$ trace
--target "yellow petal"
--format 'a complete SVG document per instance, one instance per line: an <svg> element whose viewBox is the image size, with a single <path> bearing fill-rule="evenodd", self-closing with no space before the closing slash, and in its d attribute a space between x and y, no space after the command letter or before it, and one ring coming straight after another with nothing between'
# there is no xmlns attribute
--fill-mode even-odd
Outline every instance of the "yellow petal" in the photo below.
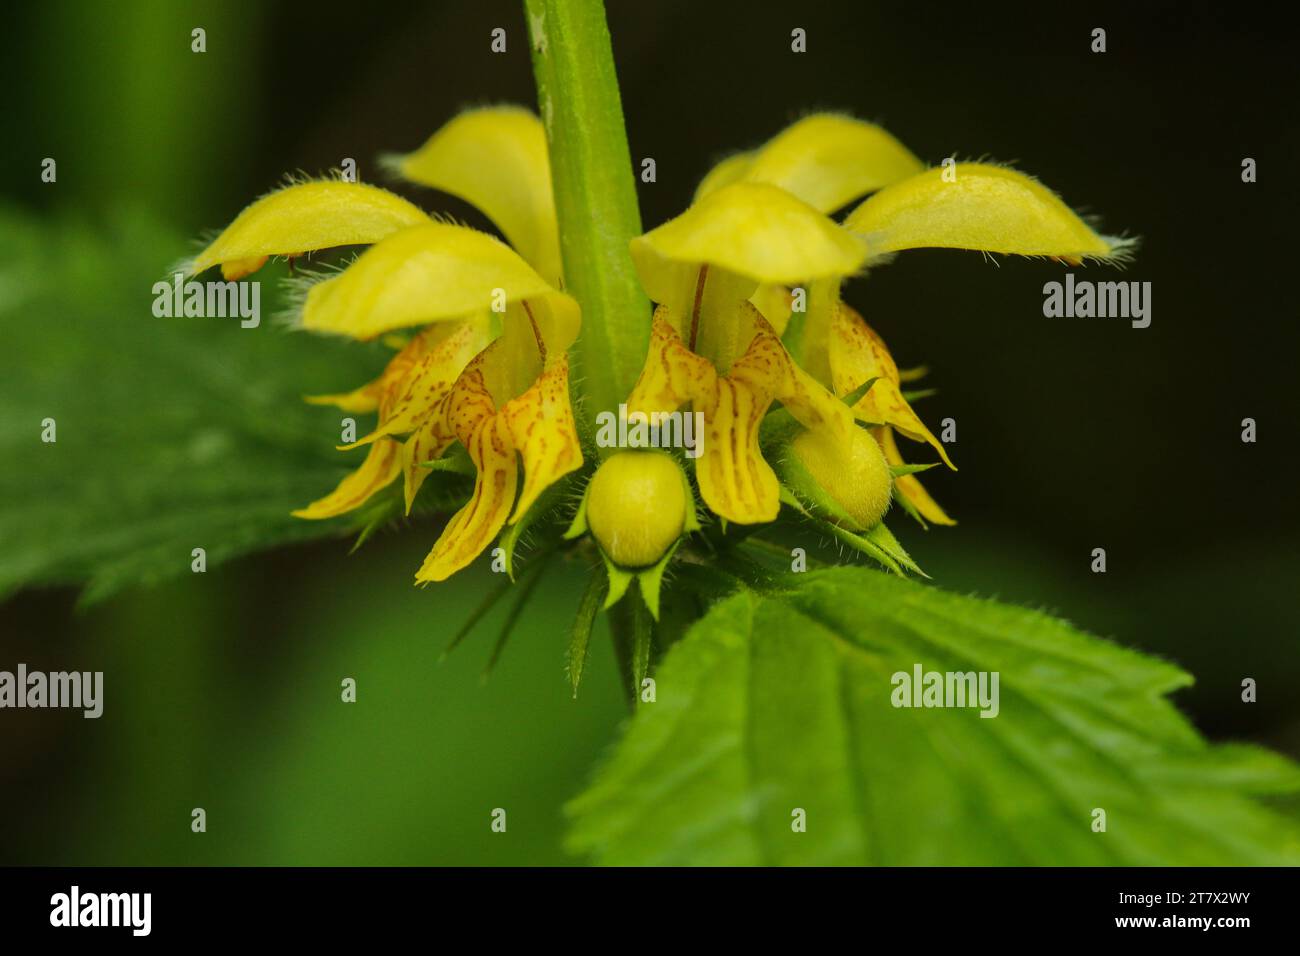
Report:
<svg viewBox="0 0 1300 956"><path fill-rule="evenodd" d="M304 401L310 404L334 406L343 411L359 414L370 413L378 408L381 391L380 380L376 380L350 392L304 396Z"/></svg>
<svg viewBox="0 0 1300 956"><path fill-rule="evenodd" d="M569 371L567 357L562 357L545 370L528 390L505 404L501 412L513 445L520 453L524 474L524 482L511 519L512 523L520 519L543 491L561 477L579 468L583 459L569 397Z"/></svg>
<svg viewBox="0 0 1300 956"><path fill-rule="evenodd" d="M722 377L707 360L689 350L682 341L668 307L659 306L652 326L651 347L643 372L627 401L628 412L672 411L689 402L704 418L701 453L695 464L701 496L711 511L739 524L772 521L780 508L778 478L760 453L759 436L760 423L773 401L779 400L802 425L843 444L849 441L855 425L847 408L794 363L769 324L750 304L742 304L738 323L750 334L749 346Z"/></svg>
<svg viewBox="0 0 1300 956"><path fill-rule="evenodd" d="M264 255L242 259L228 260L222 263L221 269L224 280L233 281L240 279L257 271L264 265L269 257Z"/></svg>
<svg viewBox="0 0 1300 956"><path fill-rule="evenodd" d="M569 398L567 356L563 350L547 350L539 329L535 342L536 351L544 352L543 369L531 386L498 408L491 388L492 368L509 356L508 338L504 335L481 352L457 379L440 419L429 422L428 441L439 455L448 446L447 435L452 434L465 446L476 469L476 485L470 502L453 517L418 572L417 581L441 581L468 565L490 542L509 519L515 521L524 515L540 494L556 480L581 466L583 460ZM525 481L517 503L518 469L516 452L522 457ZM411 440L424 438L423 428Z"/></svg>
<svg viewBox="0 0 1300 956"><path fill-rule="evenodd" d="M853 309L841 303L834 315L830 353L832 385L837 395L847 395L872 378L878 379L853 407L853 413L863 422L891 425L911 440L927 442L937 451L948 467L955 469L943 445L915 413L902 395L898 369L884 342Z"/></svg>
<svg viewBox="0 0 1300 956"><path fill-rule="evenodd" d="M306 329L368 339L397 328L462 318L533 297L545 298L557 315L557 324L576 329L578 309L573 299L555 290L515 252L498 239L465 227L442 223L430 223L399 231L366 251L340 275L314 285L308 293L301 322Z"/></svg>
<svg viewBox="0 0 1300 956"><path fill-rule="evenodd" d="M1097 234L1048 189L1026 175L1004 167L982 164L960 163L947 170L937 167L884 189L861 204L845 219L845 227L866 237L873 257L901 250L922 247L958 248L1030 256L1050 256L1078 262L1088 258L1104 259L1122 255L1131 242Z"/></svg>
<svg viewBox="0 0 1300 956"><path fill-rule="evenodd" d="M431 326L423 331L392 360L381 379L387 398L376 429L346 448L367 444L386 436L405 434L414 430L426 417L429 411L448 395L456 379L468 364L488 343L487 317L476 317L464 321Z"/></svg>
<svg viewBox="0 0 1300 956"><path fill-rule="evenodd" d="M450 397L449 393L431 408L402 445L402 467L404 478L404 492L405 512L409 514L417 493L430 472L424 465L441 457L457 438L448 420L448 409Z"/></svg>
<svg viewBox="0 0 1300 956"><path fill-rule="evenodd" d="M468 110L446 124L417 151L395 159L394 165L402 177L456 196L482 209L521 254L549 283L559 286L561 271L558 231L545 132L540 120L531 112L514 106Z"/></svg>
<svg viewBox="0 0 1300 956"><path fill-rule="evenodd" d="M903 475L894 479L895 488L924 518L933 523L941 525L952 526L956 524L932 498L915 475ZM884 427L871 430L884 452L887 463L891 465L901 465L905 463L899 450L891 428Z"/></svg>
<svg viewBox="0 0 1300 956"><path fill-rule="evenodd" d="M678 335L667 306L658 307L652 325L650 350L642 374L627 401L628 413L671 412L689 402L704 416L704 432L699 438L701 454L694 464L702 498L711 511L739 524L774 520L779 509L779 484L770 466L763 460L758 444L758 427L772 400L767 388L754 389L751 379L756 377L753 363L743 364L747 355L737 362L742 380L719 377L710 362L689 350Z"/></svg>
<svg viewBox="0 0 1300 956"><path fill-rule="evenodd" d="M434 341L434 330L425 330L402 343L396 354L389 360L380 376L371 382L351 392L308 396L304 396L304 400L311 404L335 406L345 411L363 413L380 410L382 420L394 401L400 397L408 376L428 350L430 343Z"/></svg>
<svg viewBox="0 0 1300 956"><path fill-rule="evenodd" d="M696 398L713 390L717 374L712 364L686 347L674 326L675 322L668 306L659 306L653 316L650 343L645 365L626 403L629 412L673 411Z"/></svg>
<svg viewBox="0 0 1300 956"><path fill-rule="evenodd" d="M417 207L391 192L369 185L332 180L321 180L292 185L275 191L253 202L202 252L182 269L188 274L197 274L217 264L231 264L226 276L229 280L258 269L269 255L294 255L333 247L374 243L405 227L429 222L427 215Z"/></svg>
<svg viewBox="0 0 1300 956"><path fill-rule="evenodd" d="M401 471L400 444L389 438L372 445L362 465L355 471L343 479L334 491L304 508L293 511L292 516L312 520L330 518L352 510L364 504L369 498L392 482Z"/></svg>
<svg viewBox="0 0 1300 956"><path fill-rule="evenodd" d="M777 337L772 333L771 338L774 345L780 349L779 356L774 347L770 351L770 364L781 373L775 385L775 395L794 418L807 428L827 436L847 449L853 438L853 432L858 429L851 410L815 378L793 360Z"/></svg>
<svg viewBox="0 0 1300 956"><path fill-rule="evenodd" d="M503 404L532 387L543 370L562 360L576 336L579 325L577 308L570 298L557 295L553 297L542 297L510 305L504 317L502 335L493 345L491 357L484 367L487 385L498 404Z"/></svg>
<svg viewBox="0 0 1300 956"><path fill-rule="evenodd" d="M818 211L783 190L767 184L734 183L708 195L674 219L631 241L630 250L643 285L652 300L686 312L700 265L716 266L755 283L790 283L855 273L866 258L865 244Z"/></svg>
<svg viewBox="0 0 1300 956"><path fill-rule="evenodd" d="M505 524L515 499L518 471L514 446L505 419L496 413L492 399L481 377L481 355L458 379L447 415L476 468L476 482L470 501L452 517L416 575L416 582L442 581L467 566L484 550Z"/></svg>
<svg viewBox="0 0 1300 956"><path fill-rule="evenodd" d="M841 115L826 113L808 116L794 123L756 151L728 159L713 170L701 184L696 195L697 201L727 184L739 181L768 183L781 187L820 211L830 213L857 198L921 172L925 165L895 138L879 126Z"/></svg>
<svg viewBox="0 0 1300 956"><path fill-rule="evenodd" d="M696 462L696 474L702 498L714 512L738 523L768 522L775 519L779 511L779 480L760 452L759 427L774 398L769 377L773 341L779 349L779 339L756 338L748 352L737 361L728 375L717 379L714 391L695 406L705 413L705 430L702 440L703 450Z"/></svg>
<svg viewBox="0 0 1300 956"><path fill-rule="evenodd" d="M404 488L406 509L408 514L416 494L430 471L423 464L441 457L454 441L460 439L467 449L485 422L496 414L496 404L486 384L484 369L491 353L501 345L499 339L474 357L457 378L448 394L430 409L404 444L403 451Z"/></svg>
<svg viewBox="0 0 1300 956"><path fill-rule="evenodd" d="M513 449L509 447L502 421L494 416L486 422L470 442L469 453L477 468L476 484L470 501L454 515L415 576L418 583L442 581L467 566L488 546L504 525L516 493L518 472Z"/></svg>
<svg viewBox="0 0 1300 956"><path fill-rule="evenodd" d="M752 164L756 151L747 151L734 154L718 162L706 175L697 188L693 201L697 201L723 187L742 180Z"/></svg>
<svg viewBox="0 0 1300 956"><path fill-rule="evenodd" d="M760 285L749 300L768 321L779 336L783 334L792 314L792 295L790 289L783 285L771 283Z"/></svg>

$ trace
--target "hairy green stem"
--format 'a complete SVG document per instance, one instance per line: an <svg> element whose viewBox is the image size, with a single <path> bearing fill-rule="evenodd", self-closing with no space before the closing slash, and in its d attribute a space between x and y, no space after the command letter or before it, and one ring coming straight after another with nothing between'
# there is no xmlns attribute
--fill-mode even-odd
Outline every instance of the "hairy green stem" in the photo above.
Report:
<svg viewBox="0 0 1300 956"><path fill-rule="evenodd" d="M579 413L586 424L600 411L615 411L634 385L649 344L649 303L640 286L628 250L629 240L641 232L634 177L602 0L525 0L540 111L548 138L566 288L582 306L582 330L576 346L574 382L583 401Z"/></svg>

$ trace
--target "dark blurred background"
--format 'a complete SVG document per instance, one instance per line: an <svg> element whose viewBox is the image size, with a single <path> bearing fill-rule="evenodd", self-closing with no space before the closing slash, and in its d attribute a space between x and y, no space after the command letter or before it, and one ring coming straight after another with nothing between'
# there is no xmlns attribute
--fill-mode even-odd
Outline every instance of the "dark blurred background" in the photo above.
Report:
<svg viewBox="0 0 1300 956"><path fill-rule="evenodd" d="M846 296L883 335L902 366L928 363L938 393L917 408L930 424L956 419L958 474L929 473L927 485L961 525L927 532L894 522L906 545L940 585L1053 609L1084 628L1177 661L1198 679L1176 699L1210 738L1256 740L1300 756L1300 675L1294 591L1300 568L1291 436L1295 414L1296 311L1284 238L1295 209L1295 66L1287 28L1257 8L1180 3L1059 5L610 1L609 15L633 158L655 157L658 182L637 185L647 228L679 213L713 160L761 142L809 109L838 109L881 122L924 160L985 157L1014 162L1114 231L1143 237L1125 279L1152 282L1153 324L1141 331L1120 320L1043 318L1041 288L1065 267L951 251L913 251L849 286ZM0 606L1 666L112 668L115 684L157 690L114 699L105 717L7 711L0 719L0 862L561 863L562 802L576 792L623 715L607 641L600 642L579 702L572 703L561 665L576 583L557 574L485 686L476 679L491 637L481 633L441 666L440 648L474 603L466 587L414 591L407 582L434 535L424 526L386 536L351 560L339 541L283 549L175 583L130 592L78 612L72 590L24 592ZM186 237L224 224L290 170L322 171L355 156L363 179L378 180L377 154L412 149L462 106L534 99L523 16L517 3L62 2L12 6L0 54L4 83L3 198L26 208L95 218L122 204L147 211ZM417 200L486 227L470 206L414 191ZM44 156L60 156L58 190L43 189L34 171ZM359 678L358 706L337 706L338 674ZM497 805L511 808L509 835L490 835L487 815ZM191 806L209 810L209 833L197 839L187 827ZM1242 678L1259 681L1259 703L1240 702ZM207 54L190 53L192 27L207 29ZM491 29L507 29L507 54L489 52ZM1258 160L1259 182L1241 183L1242 158ZM1258 420L1258 443L1241 443L1242 418ZM1107 53L1089 52L1093 27L1107 29ZM807 30L807 54L790 52L792 28ZM1090 573L1094 547L1107 549L1108 572ZM1092 267L1086 278L1122 278Z"/></svg>

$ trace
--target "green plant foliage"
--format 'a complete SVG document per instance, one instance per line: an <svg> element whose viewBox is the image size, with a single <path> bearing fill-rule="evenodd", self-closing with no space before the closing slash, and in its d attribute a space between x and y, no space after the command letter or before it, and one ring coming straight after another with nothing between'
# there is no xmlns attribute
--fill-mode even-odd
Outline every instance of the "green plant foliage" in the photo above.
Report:
<svg viewBox="0 0 1300 956"><path fill-rule="evenodd" d="M670 650L657 674L657 703L639 708L624 738L585 793L572 802L570 848L607 864L1014 864L1139 865L1282 864L1300 862L1300 833L1256 797L1300 789L1300 769L1265 750L1204 742L1165 696L1192 679L1178 668L1094 637L1040 612L955 595L865 568L841 568L796 575L791 588L762 595L744 590L720 603ZM996 718L981 718L977 708L905 708L892 705L895 672L911 673L918 663L926 671L999 672L1000 708ZM1095 809L1105 810L1106 832L1094 832ZM806 833L793 829L797 808L806 814Z"/></svg>
<svg viewBox="0 0 1300 956"><path fill-rule="evenodd" d="M26 584L85 583L85 599L96 600L123 587L190 572L193 548L204 548L209 567L229 557L276 545L340 532L341 522L306 522L288 513L328 491L358 460L338 453L340 412L304 405L301 394L352 388L374 374L383 363L383 352L286 332L272 320L282 266L267 267L261 290L261 325L242 329L238 318L155 318L152 287L186 250L185 243L144 218L120 213L96 228L82 221L39 222L28 215L0 209L0 351L5 357L6 409L0 424L0 542L0 595ZM56 442L42 442L42 421L54 418Z"/></svg>

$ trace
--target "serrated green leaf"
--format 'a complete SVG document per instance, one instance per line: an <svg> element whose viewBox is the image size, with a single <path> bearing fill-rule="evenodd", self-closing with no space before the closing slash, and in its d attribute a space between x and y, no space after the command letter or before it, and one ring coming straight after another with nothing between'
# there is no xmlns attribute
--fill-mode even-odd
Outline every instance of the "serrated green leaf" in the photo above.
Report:
<svg viewBox="0 0 1300 956"><path fill-rule="evenodd" d="M340 412L303 404L302 394L351 388L371 378L386 358L383 350L288 333L273 324L278 267L269 267L261 285L261 326L241 329L238 318L159 318L152 315L153 286L186 250L186 244L149 220L122 214L97 227L73 220L40 221L29 215L0 208L0 351L8 358L2 386L6 412L0 427L0 540L0 594L27 584L85 584L84 599L95 600L124 587L191 572L191 549L204 548L208 568L229 557L272 546L344 532L362 523L302 521L288 513L328 491L358 461L332 450L339 438ZM41 442L42 420L55 419L57 442Z"/></svg>
<svg viewBox="0 0 1300 956"><path fill-rule="evenodd" d="M586 792L571 803L570 848L605 864L1188 865L1300 863L1300 836L1294 824L1250 795L1300 789L1298 770L1284 759L1252 747L1209 745L1164 696L1191 681L1180 669L1087 634L1040 612L955 595L859 567L809 572L784 595L741 593L720 603L670 650L657 672L657 703L639 708L625 737ZM893 707L894 673L998 671L1000 712L987 720L974 709ZM1093 832L1094 809L1106 812L1107 831ZM805 814L806 833L792 828L799 810Z"/></svg>

